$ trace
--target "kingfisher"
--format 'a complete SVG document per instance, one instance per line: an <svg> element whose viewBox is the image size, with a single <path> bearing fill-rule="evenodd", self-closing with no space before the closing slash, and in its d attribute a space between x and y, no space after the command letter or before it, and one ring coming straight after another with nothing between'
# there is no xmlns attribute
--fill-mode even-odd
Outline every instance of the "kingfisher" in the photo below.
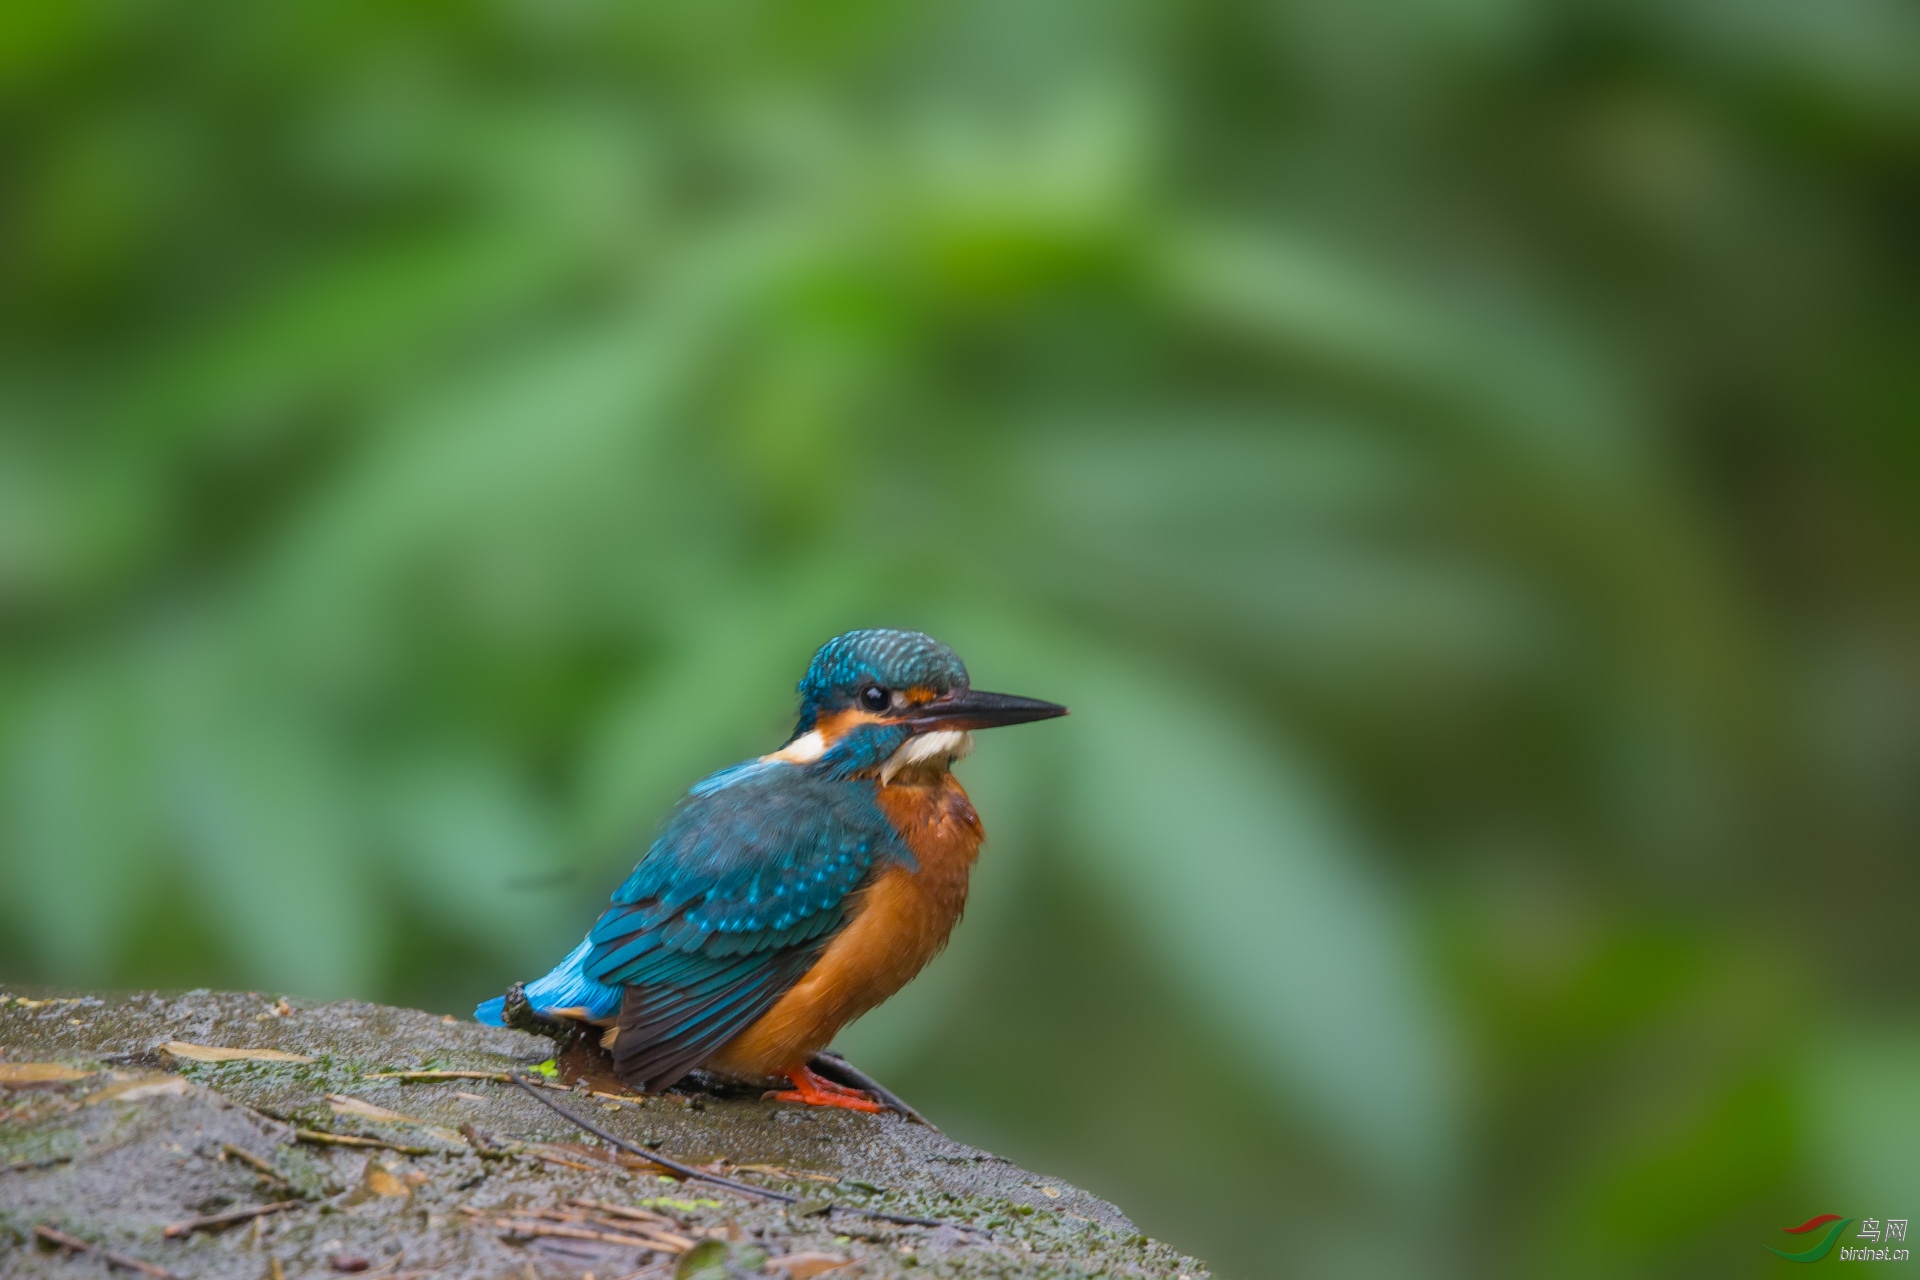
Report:
<svg viewBox="0 0 1920 1280"><path fill-rule="evenodd" d="M779 750L723 769L692 785L583 941L547 975L478 1006L476 1018L500 1026L527 1016L600 1028L618 1078L644 1092L662 1092L695 1067L751 1084L790 1083L780 1100L871 1112L884 1109L867 1093L824 1079L809 1064L841 1028L898 992L943 948L962 913L984 832L974 808L949 766L972 751L972 730L1062 717L1068 709L1053 702L975 690L955 651L923 632L863 628L821 645L799 685L799 714L793 733Z"/></svg>

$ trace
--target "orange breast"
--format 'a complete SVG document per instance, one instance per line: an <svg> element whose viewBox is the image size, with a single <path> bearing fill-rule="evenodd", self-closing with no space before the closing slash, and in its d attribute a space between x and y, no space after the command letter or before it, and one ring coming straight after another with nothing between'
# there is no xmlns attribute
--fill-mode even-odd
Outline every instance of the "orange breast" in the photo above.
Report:
<svg viewBox="0 0 1920 1280"><path fill-rule="evenodd" d="M829 945L813 968L764 1015L706 1062L708 1067L727 1074L751 1078L769 1076L827 1046L840 1028L897 992L945 945L965 906L969 875L984 835L977 816L961 785L945 768L900 776L879 791L881 805L920 863L916 873L894 865L878 873L851 903L849 922Z"/></svg>

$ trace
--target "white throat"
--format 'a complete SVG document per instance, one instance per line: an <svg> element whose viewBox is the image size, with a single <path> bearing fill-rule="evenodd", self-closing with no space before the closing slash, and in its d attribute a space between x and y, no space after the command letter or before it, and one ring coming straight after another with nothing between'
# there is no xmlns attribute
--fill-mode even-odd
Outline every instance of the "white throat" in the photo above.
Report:
<svg viewBox="0 0 1920 1280"><path fill-rule="evenodd" d="M898 772L915 765L934 765L943 768L971 753L973 746L971 733L961 730L936 730L912 736L881 765L880 778L882 785L887 785Z"/></svg>
<svg viewBox="0 0 1920 1280"><path fill-rule="evenodd" d="M770 761L776 760L796 764L811 763L821 758L827 750L827 745L821 733L816 729L798 737L781 749L761 758Z"/></svg>

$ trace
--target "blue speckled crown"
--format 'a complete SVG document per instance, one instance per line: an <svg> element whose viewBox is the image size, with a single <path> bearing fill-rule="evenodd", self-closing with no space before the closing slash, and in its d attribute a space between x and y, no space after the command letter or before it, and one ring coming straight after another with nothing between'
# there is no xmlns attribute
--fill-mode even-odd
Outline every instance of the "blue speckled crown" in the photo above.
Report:
<svg viewBox="0 0 1920 1280"><path fill-rule="evenodd" d="M848 699L869 683L893 689L924 685L942 693L970 685L964 662L950 648L925 633L892 629L864 629L848 632L827 642L818 650L797 689L802 697L797 734L810 730L822 706L837 695Z"/></svg>

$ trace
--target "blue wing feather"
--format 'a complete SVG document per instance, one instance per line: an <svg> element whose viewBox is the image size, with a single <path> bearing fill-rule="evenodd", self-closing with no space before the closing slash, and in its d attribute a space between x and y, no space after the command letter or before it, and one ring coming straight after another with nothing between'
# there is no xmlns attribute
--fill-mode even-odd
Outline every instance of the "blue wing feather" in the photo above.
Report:
<svg viewBox="0 0 1920 1280"><path fill-rule="evenodd" d="M524 986L525 997L535 1010L544 1013L559 1009L585 1008L587 1019L594 1021L608 1021L618 1014L623 994L621 987L595 982L586 976L582 968L592 945L590 936L545 976ZM503 1026L503 998L497 997L481 1004L475 1011L476 1020L496 1026Z"/></svg>
<svg viewBox="0 0 1920 1280"><path fill-rule="evenodd" d="M696 1046L720 1033L729 1038L767 1008L804 970L794 956L810 958L843 923L843 903L883 858L914 867L914 858L881 812L871 782L820 779L782 761L752 760L714 774L693 787L580 946L524 992L536 1011L583 1008L592 1020L606 1022L617 1016L627 987L641 988L650 1009L644 1032L668 1040L658 1048ZM476 1009L477 1019L500 1026L503 1002L497 997Z"/></svg>
<svg viewBox="0 0 1920 1280"><path fill-rule="evenodd" d="M693 787L576 952L579 979L599 991L622 992L626 1002L615 1052L622 1074L660 1089L750 1025L798 979L844 922L847 900L885 859L917 869L914 859L880 809L872 781L821 778L788 763L762 760L732 767Z"/></svg>

